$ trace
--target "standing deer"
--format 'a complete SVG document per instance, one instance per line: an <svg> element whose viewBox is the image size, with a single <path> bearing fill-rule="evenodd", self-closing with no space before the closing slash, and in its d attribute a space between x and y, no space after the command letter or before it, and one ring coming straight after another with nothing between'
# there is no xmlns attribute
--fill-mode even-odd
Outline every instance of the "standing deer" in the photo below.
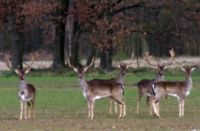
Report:
<svg viewBox="0 0 200 131"><path fill-rule="evenodd" d="M185 81L160 81L155 83L153 87L156 93L156 94L153 98L153 102L152 102L154 113L155 111L156 116L160 117L158 106L159 107L158 105L157 105L162 97L166 95L172 96L177 98L178 99L179 107L179 117L180 117L184 116L184 112L185 98L189 95L192 88L192 75L191 77L192 72L196 67L194 65L190 66L186 65L188 66L184 66L181 68L184 73L185 71Z"/></svg>
<svg viewBox="0 0 200 131"><path fill-rule="evenodd" d="M92 120L94 116L94 108L95 100L107 97L109 97L121 105L120 106L119 118L124 117L126 114L126 105L125 105L123 93L124 91L123 85L112 80L105 80L95 79L88 81L85 80L85 74L88 69L93 65L94 61L94 58L92 61L90 65L77 68L71 65L69 58L68 59L68 66L72 68L78 75L81 89L82 89L83 96L87 99L88 107L88 118Z"/></svg>
<svg viewBox="0 0 200 131"><path fill-rule="evenodd" d="M149 53L146 53L144 57L144 58L150 66L156 67L158 70L158 72L155 79L144 79L140 81L137 83L138 91L138 95L137 106L136 113L139 114L140 110L140 108L141 100L144 95L147 96L146 102L148 107L149 107L149 114L152 115L152 103L151 105L152 101L151 96L154 96L155 94L154 90L152 89L152 85L156 82L160 81L164 81L165 79L164 71L167 67L167 66L171 65L174 59L175 55L175 53L173 49L171 49L170 51L169 49L170 56L171 56L169 61L167 62L165 61L162 63L159 62L156 64L150 62L150 58Z"/></svg>
<svg viewBox="0 0 200 131"><path fill-rule="evenodd" d="M127 68L128 68L130 64L120 63L122 64L117 64L115 67L119 68L119 72L116 78L110 79L108 81L112 80L123 85L122 87L124 87L124 80ZM113 107L112 109L113 101L114 100L110 99L110 105L109 112L112 113ZM114 110L116 114L117 112L117 104L118 103L114 102L114 108L115 106Z"/></svg>
<svg viewBox="0 0 200 131"><path fill-rule="evenodd" d="M31 68L32 63L33 64L33 60L31 65L26 65L26 67L21 69L22 68L14 69L14 71L17 75L18 73L19 81L19 88L18 95L20 99L20 105L21 103L20 110L20 114L19 118L21 121L24 117L24 119L35 118L35 111L34 107L35 103L36 89L33 84L27 84L25 80L25 75L30 72ZM12 70L13 70L10 60L9 55L6 54L5 58L5 62L9 69ZM28 112L28 117L27 115Z"/></svg>

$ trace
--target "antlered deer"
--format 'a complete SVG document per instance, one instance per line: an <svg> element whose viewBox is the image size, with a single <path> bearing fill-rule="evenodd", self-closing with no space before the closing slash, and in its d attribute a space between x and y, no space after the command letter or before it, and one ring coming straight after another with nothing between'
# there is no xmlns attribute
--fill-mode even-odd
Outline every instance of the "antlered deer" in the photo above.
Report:
<svg viewBox="0 0 200 131"><path fill-rule="evenodd" d="M172 96L177 98L179 103L179 117L180 117L184 116L184 112L185 98L189 95L192 88L192 78L191 74L195 67L194 65L190 66L186 65L188 66L184 66L180 69L185 72L185 81L160 81L154 84L154 86L153 86L156 93L155 98L154 96L153 101L152 103L155 114L159 117L160 117L159 111L158 107L160 106L157 105L162 97L166 95Z"/></svg>
<svg viewBox="0 0 200 131"><path fill-rule="evenodd" d="M123 85L112 80L109 81L105 80L95 79L88 81L85 80L85 72L93 65L94 61L94 58L92 61L90 65L77 68L71 65L69 58L68 59L68 66L72 68L78 75L81 89L82 89L83 96L87 99L88 107L88 118L93 119L94 115L94 108L95 100L107 97L109 97L115 101L119 104L120 104L120 109L119 118L124 117L126 114L126 105L125 105L123 93L124 91Z"/></svg>
<svg viewBox="0 0 200 131"><path fill-rule="evenodd" d="M19 90L18 95L20 99L21 106L20 107L20 114L19 118L20 120L24 119L22 118L27 119L32 117L35 118L35 111L34 107L35 103L36 89L33 84L27 84L25 80L25 75L30 72L31 68L31 65L27 65L25 68L19 69L21 68L15 69L13 69L11 65L10 59L8 54L6 54L4 59L6 64L10 70L14 70L18 75L19 79ZM27 117L27 113L28 111L28 115Z"/></svg>
<svg viewBox="0 0 200 131"><path fill-rule="evenodd" d="M175 53L173 49L169 50L169 52L171 57L169 61L167 62L165 61L162 63L159 62L156 64L150 62L150 58L149 53L146 53L144 57L144 58L150 66L156 67L158 70L158 72L155 79L144 79L140 81L137 83L138 91L138 95L137 106L136 113L139 114L140 110L140 106L141 100L144 95L147 96L146 102L148 107L149 107L149 113L151 116L152 112L152 103L151 105L152 101L151 96L154 96L155 94L154 90L152 89L152 85L156 82L160 81L164 81L165 79L164 71L167 67L167 66L171 65L174 59L175 55Z"/></svg>

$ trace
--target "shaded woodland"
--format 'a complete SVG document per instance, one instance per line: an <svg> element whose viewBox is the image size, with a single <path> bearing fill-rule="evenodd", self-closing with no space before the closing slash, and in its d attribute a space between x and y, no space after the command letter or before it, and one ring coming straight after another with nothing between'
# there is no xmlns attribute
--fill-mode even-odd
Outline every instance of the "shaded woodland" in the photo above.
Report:
<svg viewBox="0 0 200 131"><path fill-rule="evenodd" d="M12 56L12 66L16 68L19 64L22 68L23 57L27 54L34 52L44 52L48 54L52 54L52 67L55 71L64 67L66 54L70 57L71 63L76 66L80 64L80 60L84 58L88 64L90 63L93 56L101 58L99 68L107 71L112 70L112 63L114 56L119 57L126 58L130 57L132 52L134 52L136 56L143 56L143 53L148 50L152 54L156 56L164 56L168 54L168 50L172 48L175 50L177 55L183 55L198 56L200 53L200 47L198 46L200 42L200 4L199 0L94 0L0 0L0 51L2 54L9 52Z"/></svg>

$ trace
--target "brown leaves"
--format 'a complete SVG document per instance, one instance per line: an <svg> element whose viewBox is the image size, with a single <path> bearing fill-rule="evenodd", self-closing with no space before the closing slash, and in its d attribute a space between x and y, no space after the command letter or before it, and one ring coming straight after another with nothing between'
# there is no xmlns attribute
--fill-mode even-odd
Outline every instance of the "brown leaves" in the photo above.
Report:
<svg viewBox="0 0 200 131"><path fill-rule="evenodd" d="M118 9L123 8L131 3L133 4L136 1L122 1L120 2L112 0L110 1L107 0L97 1L88 2L87 0L83 0L81 1L77 1L76 8L77 6L77 11L78 19L82 27L86 28L90 33L90 40L92 44L101 49L107 49L112 47L116 47L120 45L122 40L124 39L132 33L132 31L136 31L137 27L130 27L134 21L135 20L133 16L129 16L127 15L122 11L115 14L114 13L115 10L120 10Z"/></svg>

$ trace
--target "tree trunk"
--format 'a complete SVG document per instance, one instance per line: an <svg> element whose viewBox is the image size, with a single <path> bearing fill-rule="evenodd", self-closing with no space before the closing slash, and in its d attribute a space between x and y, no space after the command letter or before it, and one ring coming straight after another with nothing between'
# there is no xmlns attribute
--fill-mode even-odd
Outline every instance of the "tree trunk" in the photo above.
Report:
<svg viewBox="0 0 200 131"><path fill-rule="evenodd" d="M23 63L22 65L23 61L23 55L24 39L24 34L22 33L16 32L16 34L14 33L12 34L11 39L13 39L12 42L12 66L14 69L19 68L23 68Z"/></svg>
<svg viewBox="0 0 200 131"><path fill-rule="evenodd" d="M65 26L65 46L67 53L67 54L70 59L71 64L75 66L77 66L79 64L78 59L79 44L80 32L78 21L74 15L73 13L69 13L66 19ZM69 11L67 12L73 12L75 4L75 1L74 0L70 0L69 3Z"/></svg>
<svg viewBox="0 0 200 131"><path fill-rule="evenodd" d="M15 20L15 16L14 15L11 15L7 16L7 21L8 21L7 25L7 29L6 29L8 33L10 41L10 43L12 48L11 50L12 58L11 65L12 63L12 68L16 69L17 68L23 68L23 56L24 40L24 33L16 30Z"/></svg>
<svg viewBox="0 0 200 131"><path fill-rule="evenodd" d="M65 23L64 23L61 21L56 21L56 33L54 47L53 64L53 66L52 64L54 70L58 70L59 69L64 68L64 56L65 52L64 54L65 37ZM62 9L58 9L57 11L57 15L63 18L63 19L66 18L66 14L65 11L67 11L69 7L68 8L69 1L67 0L60 0L61 4L62 2L63 7Z"/></svg>
<svg viewBox="0 0 200 131"><path fill-rule="evenodd" d="M113 70L112 63L112 51L114 50L110 49L109 50L103 51L101 52L100 57L100 64L99 68L104 71L107 71L108 72Z"/></svg>
<svg viewBox="0 0 200 131"><path fill-rule="evenodd" d="M61 26L55 27L57 28L56 30L56 34L54 46L53 62L53 66L52 64L54 70L58 70L64 68L64 34L63 36L64 32L65 34L64 25L59 25Z"/></svg>
<svg viewBox="0 0 200 131"><path fill-rule="evenodd" d="M88 65L92 62L92 58L95 57L96 50L94 46L95 45L91 45L90 43L88 51L89 52L87 58L86 65Z"/></svg>

